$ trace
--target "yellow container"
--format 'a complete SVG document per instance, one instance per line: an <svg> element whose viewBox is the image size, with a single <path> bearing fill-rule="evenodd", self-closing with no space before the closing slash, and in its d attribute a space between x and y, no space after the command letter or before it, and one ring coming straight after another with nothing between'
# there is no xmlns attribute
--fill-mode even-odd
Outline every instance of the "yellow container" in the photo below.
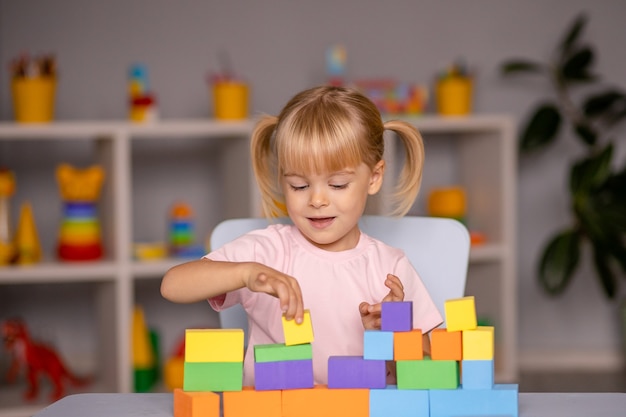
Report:
<svg viewBox="0 0 626 417"><path fill-rule="evenodd" d="M54 116L54 106L56 86L56 79L53 77L37 77L27 78L17 78L12 81L12 89L14 116L16 121L22 123L37 123L50 122Z"/></svg>
<svg viewBox="0 0 626 417"><path fill-rule="evenodd" d="M216 119L225 120L237 120L248 118L249 99L249 88L247 84L238 82L219 82L213 85L213 93L215 116Z"/></svg>
<svg viewBox="0 0 626 417"><path fill-rule="evenodd" d="M428 214L431 216L440 217L463 218L466 213L466 198L464 189L462 187L452 186L451 187L437 188L430 191L428 198Z"/></svg>
<svg viewBox="0 0 626 417"><path fill-rule="evenodd" d="M440 79L436 84L436 100L438 113L445 116L464 115L471 113L472 105L472 82L471 78L458 76L453 76Z"/></svg>

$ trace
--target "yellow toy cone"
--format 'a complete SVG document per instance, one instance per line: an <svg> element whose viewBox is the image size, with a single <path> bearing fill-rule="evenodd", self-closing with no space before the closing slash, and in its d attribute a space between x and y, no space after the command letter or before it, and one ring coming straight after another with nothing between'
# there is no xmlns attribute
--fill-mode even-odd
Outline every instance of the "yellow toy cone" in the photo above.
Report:
<svg viewBox="0 0 626 417"><path fill-rule="evenodd" d="M24 202L21 207L18 227L15 236L16 263L22 265L27 265L36 263L41 260L41 248L35 223L31 205L29 202Z"/></svg>

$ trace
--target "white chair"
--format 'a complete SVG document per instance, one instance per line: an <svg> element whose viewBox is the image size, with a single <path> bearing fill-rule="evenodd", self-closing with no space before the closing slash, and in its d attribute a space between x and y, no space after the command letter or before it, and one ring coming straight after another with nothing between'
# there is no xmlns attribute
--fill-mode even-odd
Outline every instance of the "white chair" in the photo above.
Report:
<svg viewBox="0 0 626 417"><path fill-rule="evenodd" d="M402 249L420 275L432 298L444 318L444 304L446 300L464 296L469 256L470 244L469 233L465 226L456 220L444 218L406 216L401 218L370 215L364 215L360 222L360 227L363 232L392 246ZM211 235L211 248L216 249L242 235L252 230L264 228L269 224L268 220L260 218L242 218L226 220L217 225ZM243 328L247 335L248 324L247 317L242 307L238 305L220 312L220 324L222 328ZM278 219L274 222L288 223L290 219Z"/></svg>

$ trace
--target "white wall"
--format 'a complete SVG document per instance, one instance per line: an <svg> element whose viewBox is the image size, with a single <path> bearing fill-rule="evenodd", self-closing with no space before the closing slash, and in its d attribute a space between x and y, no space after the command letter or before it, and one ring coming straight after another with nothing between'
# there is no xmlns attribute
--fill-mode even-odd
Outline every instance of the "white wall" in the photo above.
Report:
<svg viewBox="0 0 626 417"><path fill-rule="evenodd" d="M54 52L58 59L61 77L57 102L58 119L118 119L126 117L126 71L131 62L143 62L149 67L151 84L158 95L161 115L165 118L204 117L209 114L208 90L203 80L208 70L217 68L219 50L227 51L236 70L253 85L253 111L275 113L293 93L324 80L324 53L329 44L342 43L347 47L349 78L388 76L407 81L430 82L436 72L461 56L476 70L477 84L475 107L479 113L507 113L522 119L530 105L545 94L545 84L504 81L497 70L503 60L512 56L548 57L564 29L579 11L586 10L591 18L585 36L597 46L599 72L621 87L626 87L626 57L624 53L626 2L615 0L528 1L490 0L458 1L374 0L260 1L221 1L111 0L103 1L61 0L46 2L32 0L0 1L0 60L4 69L11 58L24 50L34 54ZM564 174L567 163L582 150L564 137L555 148L540 156L520 158L518 190L518 230L520 330L519 343L523 357L547 350L565 351L573 349L611 355L619 349L621 341L614 306L605 301L591 272L581 275L563 298L549 299L537 286L534 271L540 246L553 231L568 221ZM0 118L11 119L7 72L0 70Z"/></svg>

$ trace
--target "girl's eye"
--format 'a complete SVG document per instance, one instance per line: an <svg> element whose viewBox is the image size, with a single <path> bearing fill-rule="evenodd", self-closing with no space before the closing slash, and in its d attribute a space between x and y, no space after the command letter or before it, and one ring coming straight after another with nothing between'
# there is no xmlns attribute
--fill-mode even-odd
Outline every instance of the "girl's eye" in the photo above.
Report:
<svg viewBox="0 0 626 417"><path fill-rule="evenodd" d="M290 188L295 191L300 191L304 190L309 186L305 185L299 186L294 185L290 185Z"/></svg>
<svg viewBox="0 0 626 417"><path fill-rule="evenodd" d="M334 189L339 190L344 189L348 187L348 183L344 184L331 184L330 187Z"/></svg>

